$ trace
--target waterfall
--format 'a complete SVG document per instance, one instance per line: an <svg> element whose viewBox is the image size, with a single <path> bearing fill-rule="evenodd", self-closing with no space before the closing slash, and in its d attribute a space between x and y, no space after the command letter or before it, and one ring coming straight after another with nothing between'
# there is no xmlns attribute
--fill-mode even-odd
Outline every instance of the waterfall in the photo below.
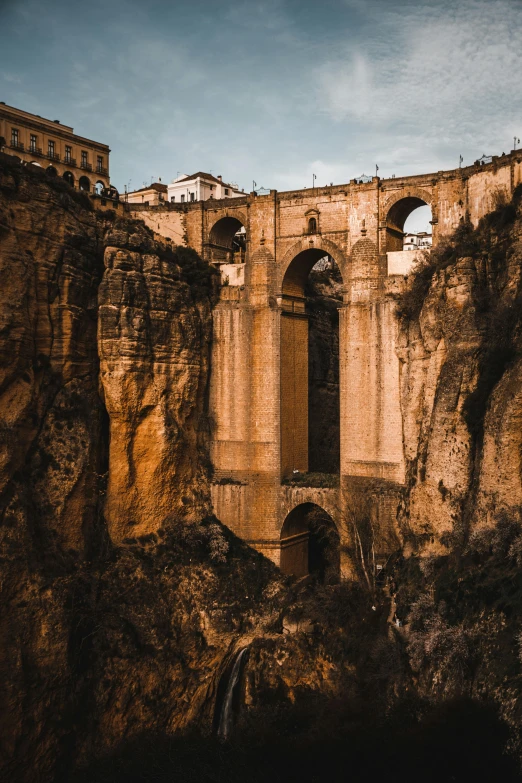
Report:
<svg viewBox="0 0 522 783"><path fill-rule="evenodd" d="M241 667L242 659L249 648L245 647L240 650L236 655L234 661L227 685L220 713L217 734L221 739L226 740L229 736L232 729L233 721L233 698L235 690L240 678Z"/></svg>

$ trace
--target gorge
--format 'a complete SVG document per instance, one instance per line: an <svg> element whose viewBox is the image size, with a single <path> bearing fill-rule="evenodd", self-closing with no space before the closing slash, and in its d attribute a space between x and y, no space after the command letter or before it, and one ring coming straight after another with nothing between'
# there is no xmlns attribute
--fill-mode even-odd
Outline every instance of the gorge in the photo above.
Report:
<svg viewBox="0 0 522 783"><path fill-rule="evenodd" d="M2 611L0 621L0 650L4 697L0 720L5 779L21 781L201 779L221 763L222 779L239 780L247 763L252 780L285 779L285 763L305 779L386 774L387 779L466 780L490 769L502 780L515 779L520 758L522 573L521 374L522 368L522 188L486 186L491 208L471 223L465 215L425 261L407 277L399 275L385 293L400 371L399 424L404 473L387 460L394 493L376 476L358 476L340 535L345 579L284 576L263 547L251 548L247 515L233 525L249 471L257 474L270 448L240 451L249 438L216 437L216 427L241 427L227 410L217 424L212 415L216 402L213 319L224 330L235 285L220 286L219 274L201 248L174 246L153 224L156 217L94 210L90 199L62 182L4 156L0 157L1 368L0 399L1 468L0 475ZM309 367L335 349L335 308L327 305L338 296L336 279L312 277L304 294L316 320ZM285 497L309 504L323 498L325 511L335 488L282 483L279 476L277 502L264 485L271 520L292 510ZM217 693L228 684L236 689L237 715L226 748L215 738ZM336 428L309 437L318 446L309 468L324 465ZM324 401L325 383L335 396L336 379L331 360L310 393ZM252 260L254 296L264 296L266 256ZM227 455L235 447L256 464L225 471ZM252 407L261 410L263 385L260 381ZM274 319L277 303L271 302L262 318ZM259 381L267 354L256 358ZM249 648L236 672L237 652ZM229 518L216 518L218 508L228 509Z"/></svg>

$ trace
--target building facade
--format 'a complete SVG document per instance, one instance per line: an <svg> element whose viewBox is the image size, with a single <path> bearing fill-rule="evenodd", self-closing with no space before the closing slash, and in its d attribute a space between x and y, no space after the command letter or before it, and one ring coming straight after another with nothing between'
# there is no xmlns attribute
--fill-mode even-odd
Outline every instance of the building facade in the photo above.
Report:
<svg viewBox="0 0 522 783"><path fill-rule="evenodd" d="M163 204L167 200L168 192L167 186L160 182L155 183L151 183L151 185L125 194L125 202L132 204L142 204L145 206L155 206Z"/></svg>
<svg viewBox="0 0 522 783"><path fill-rule="evenodd" d="M245 195L235 183L230 184L223 182L221 175L215 177L211 174L202 172L198 172L190 176L182 174L168 185L168 200L172 203L186 203L211 199L221 199L241 197Z"/></svg>
<svg viewBox="0 0 522 783"><path fill-rule="evenodd" d="M425 232L420 232L416 233L406 233L404 236L403 250L429 250L432 246L432 234Z"/></svg>
<svg viewBox="0 0 522 783"><path fill-rule="evenodd" d="M58 120L52 121L5 104L0 101L0 136L3 140L0 146L6 153L16 157L22 162L39 166L45 169L50 173L64 178L71 186L92 193L99 193L104 188L110 188L109 162L110 148L106 145L74 134L72 127L64 125Z"/></svg>

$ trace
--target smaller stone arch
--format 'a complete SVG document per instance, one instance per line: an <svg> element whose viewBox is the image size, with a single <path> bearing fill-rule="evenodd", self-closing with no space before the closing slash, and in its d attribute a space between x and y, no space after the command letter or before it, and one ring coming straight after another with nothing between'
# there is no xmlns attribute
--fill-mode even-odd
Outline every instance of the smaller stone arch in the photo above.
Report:
<svg viewBox="0 0 522 783"><path fill-rule="evenodd" d="M63 174L63 178L70 186L74 187L74 181L75 181L73 173L69 171L67 171Z"/></svg>
<svg viewBox="0 0 522 783"><path fill-rule="evenodd" d="M340 538L334 520L322 507L314 503L301 503L292 509L284 521L280 535L280 568L284 574L299 577L312 575L321 583L338 581L340 574Z"/></svg>
<svg viewBox="0 0 522 783"><path fill-rule="evenodd" d="M103 191L104 191L105 187L104 183L100 181L97 181L94 186L95 192L96 194L101 196Z"/></svg>
<svg viewBox="0 0 522 783"><path fill-rule="evenodd" d="M402 250L404 233L404 226L407 218L413 211L422 206L428 205L432 212L432 220L436 220L432 193L424 189L413 186L408 186L390 196L382 207L381 227L385 228L385 252Z"/></svg>
<svg viewBox="0 0 522 783"><path fill-rule="evenodd" d="M208 260L212 263L218 264L229 263L243 263L246 259L247 243L246 218L238 211L235 215L225 214L214 222L208 233L208 242L206 243Z"/></svg>
<svg viewBox="0 0 522 783"><path fill-rule="evenodd" d="M51 165L49 166L48 166L46 170L47 174L54 177L55 176L57 176L57 171L55 167Z"/></svg>

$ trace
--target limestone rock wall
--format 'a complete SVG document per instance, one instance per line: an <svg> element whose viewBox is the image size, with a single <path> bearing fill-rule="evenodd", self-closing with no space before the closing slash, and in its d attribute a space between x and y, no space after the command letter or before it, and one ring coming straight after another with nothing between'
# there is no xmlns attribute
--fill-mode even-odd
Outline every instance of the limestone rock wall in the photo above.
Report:
<svg viewBox="0 0 522 783"><path fill-rule="evenodd" d="M105 270L99 293L98 345L100 356L100 382L111 425L109 472L106 512L110 535L116 541L153 532L162 527L167 517L201 519L209 511L206 444L207 429L204 407L207 390L211 330L210 299L207 295L198 296L183 277L183 272L144 230L111 230L106 234Z"/></svg>
<svg viewBox="0 0 522 783"><path fill-rule="evenodd" d="M410 279L410 302L418 312L403 318L399 341L399 356L401 360L401 393L405 453L409 470L407 504L402 517L406 538L413 533L424 552L442 553L478 528L493 526L503 512L513 515L522 503L521 462L522 431L520 425L522 411L519 379L522 369L520 284L522 264L522 229L519 200L516 195L515 206L502 205L474 230L462 229L450 244L434 253L435 263L427 290L423 292Z"/></svg>
<svg viewBox="0 0 522 783"><path fill-rule="evenodd" d="M196 583L205 584L205 599L212 600L212 568L199 572L178 562L175 581L170 570L180 551L178 544L165 545L169 530L208 513L205 406L212 283L208 268L188 251L182 260L155 243L142 224L124 220L115 222L92 211L89 199L32 167L23 167L0 155L0 423L0 670L4 693L0 710L0 777L22 781L67 779L70 765L90 755L95 747L108 751L125 736L152 726L182 725L195 717L189 709L172 716L177 699L192 699L197 713L208 685L208 670L218 665L231 640L225 631L221 648L200 659L206 645ZM181 547L210 560L209 546L224 558L228 546L216 532L200 530ZM182 677L185 657L193 659L196 679ZM145 543L154 548L154 558L143 551ZM126 537L135 548L117 546Z"/></svg>

